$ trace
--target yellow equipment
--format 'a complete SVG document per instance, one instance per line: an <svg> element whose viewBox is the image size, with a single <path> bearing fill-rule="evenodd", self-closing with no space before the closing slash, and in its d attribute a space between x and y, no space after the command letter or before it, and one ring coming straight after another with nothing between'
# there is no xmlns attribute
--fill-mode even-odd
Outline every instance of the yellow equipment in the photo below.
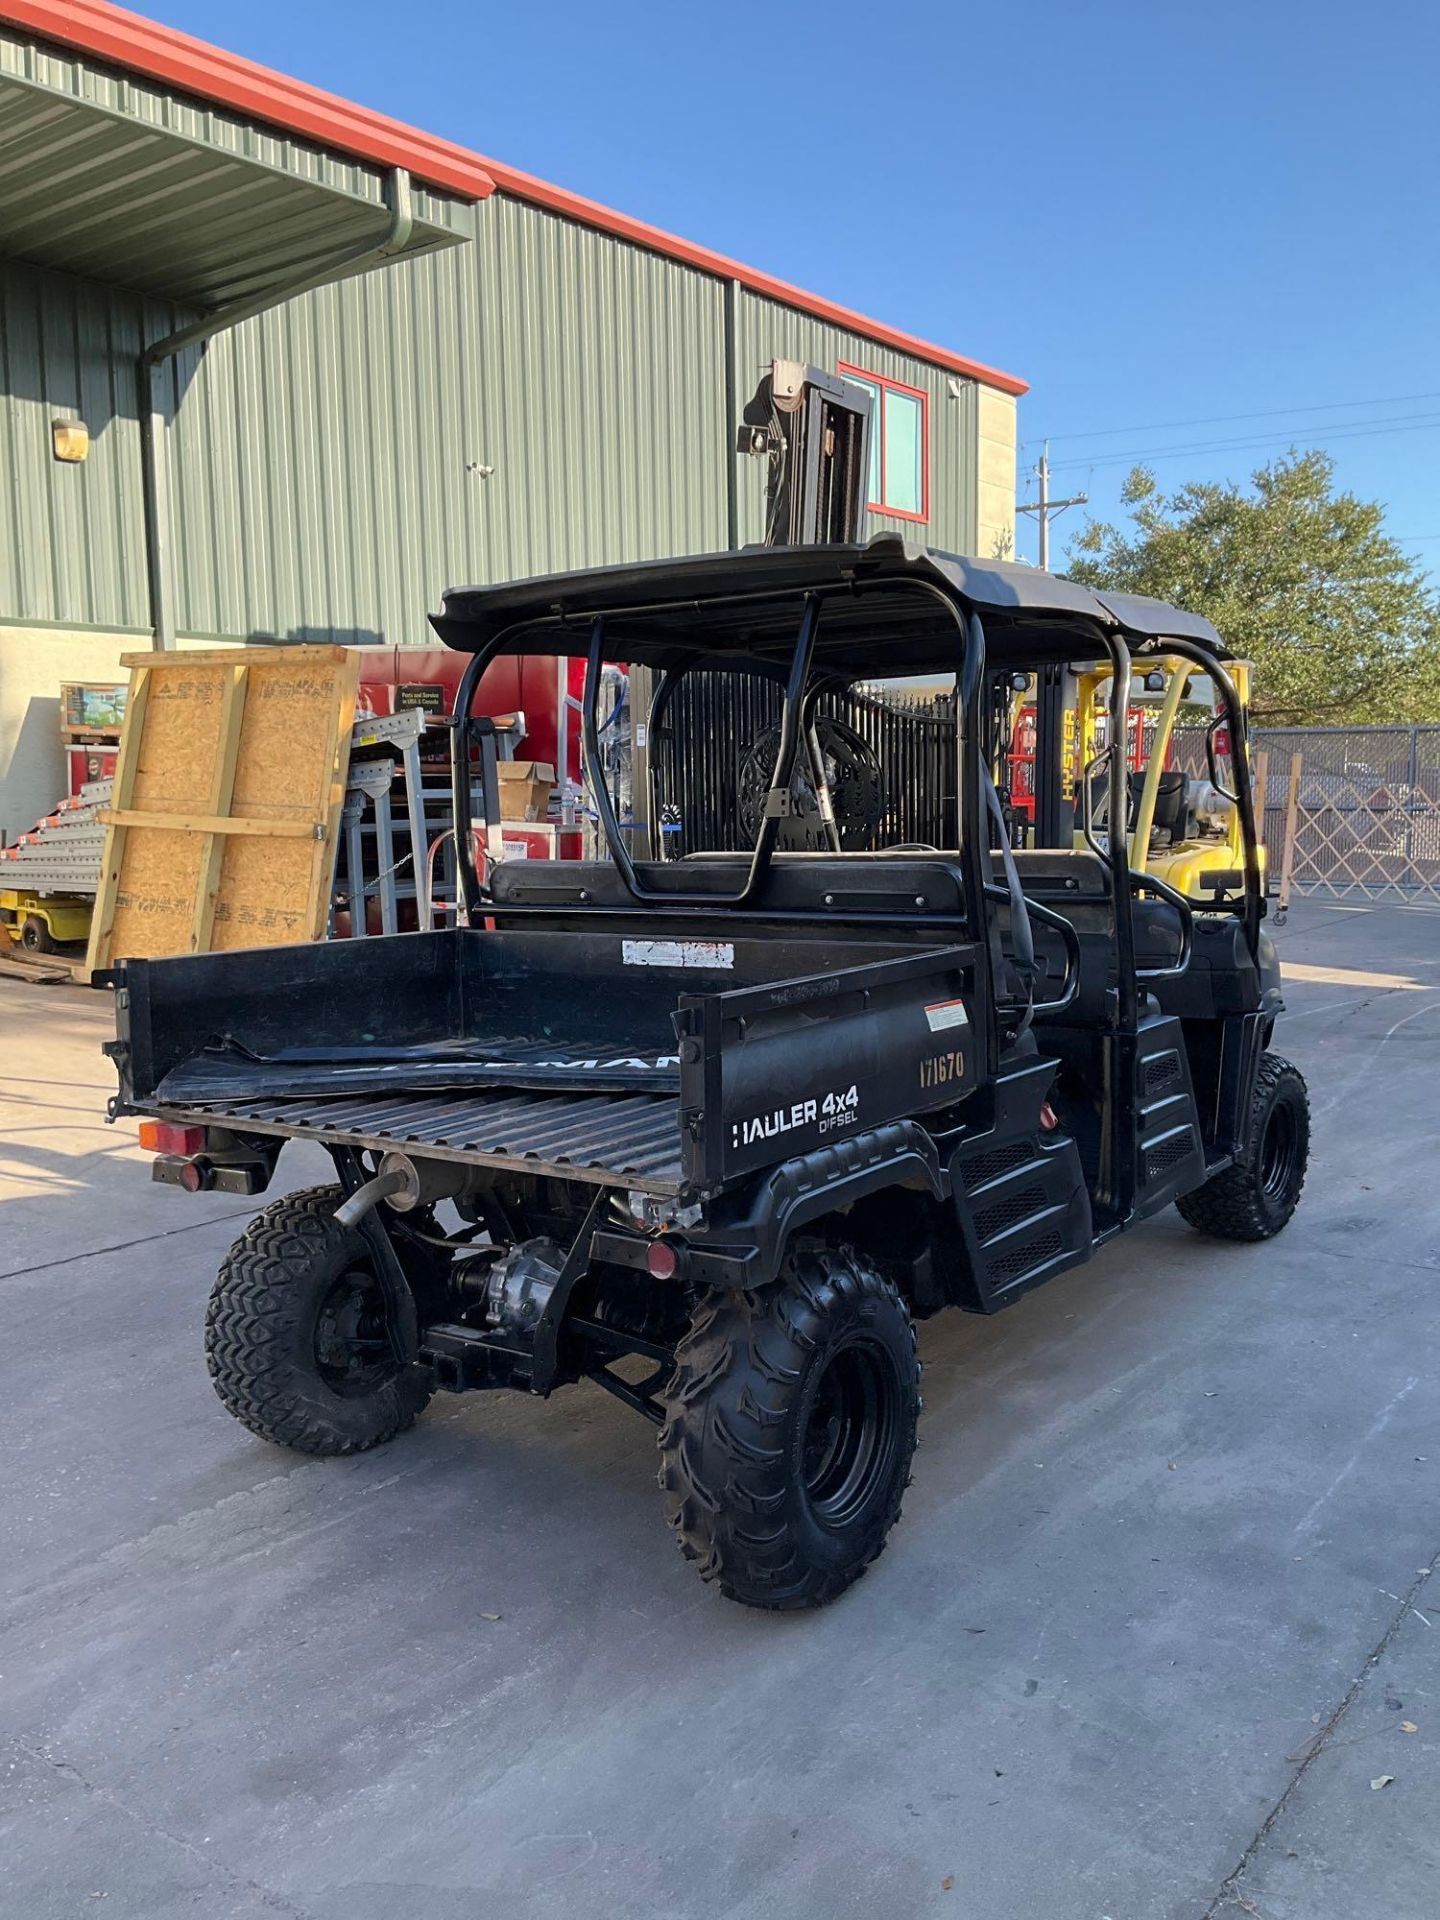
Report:
<svg viewBox="0 0 1440 1920"><path fill-rule="evenodd" d="M27 951L43 953L53 951L56 945L84 941L88 934L93 903L89 898L39 894L26 889L0 888L0 922Z"/></svg>
<svg viewBox="0 0 1440 1920"><path fill-rule="evenodd" d="M1144 675L1144 693L1132 696L1131 720L1136 733L1126 745L1133 805L1128 829L1132 870L1151 873L1189 898L1215 901L1243 894L1244 848L1239 812L1226 785L1223 767L1230 750L1217 744L1212 764L1219 778L1186 778L1182 771L1167 767L1178 717L1197 670L1192 663L1176 657L1146 658L1137 665ZM1109 669L1077 675L1073 729L1068 709L1065 718L1066 788L1073 788L1078 809L1075 845L1085 846L1085 808L1095 800L1087 773L1099 753L1109 697ZM1237 660L1228 668L1248 713L1250 668ZM1091 832L1105 828L1091 816ZM1158 694L1158 704L1143 697ZM1264 845L1259 850L1263 872ZM1146 720L1153 710L1153 728Z"/></svg>

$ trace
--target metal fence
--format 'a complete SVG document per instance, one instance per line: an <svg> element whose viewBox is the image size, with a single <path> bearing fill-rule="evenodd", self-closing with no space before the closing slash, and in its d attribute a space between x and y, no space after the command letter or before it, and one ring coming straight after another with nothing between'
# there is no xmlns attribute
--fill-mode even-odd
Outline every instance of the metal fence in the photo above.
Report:
<svg viewBox="0 0 1440 1920"><path fill-rule="evenodd" d="M1252 736L1255 756L1265 755L1266 768L1265 839L1272 877L1283 871L1289 822L1294 757L1299 755L1299 776L1293 799L1292 885L1295 893L1440 906L1440 726L1260 729Z"/></svg>
<svg viewBox="0 0 1440 1920"><path fill-rule="evenodd" d="M754 748L779 728L783 692L774 681L759 675L694 672L683 678L652 747L657 799L669 832L664 835L669 853L748 850L754 839L753 822L747 830L747 763ZM956 742L953 702L948 695L927 698L876 689L853 689L824 694L816 705L819 718L837 720L860 736L880 769L878 822L863 830L854 826L841 791L834 796L844 844L862 846L912 842L940 846L955 842Z"/></svg>

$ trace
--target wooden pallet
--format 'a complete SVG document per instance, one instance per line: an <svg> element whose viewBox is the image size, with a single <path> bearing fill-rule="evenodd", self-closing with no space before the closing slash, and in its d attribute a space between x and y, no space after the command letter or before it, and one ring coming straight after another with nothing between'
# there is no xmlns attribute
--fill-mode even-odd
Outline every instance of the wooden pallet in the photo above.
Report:
<svg viewBox="0 0 1440 1920"><path fill-rule="evenodd" d="M90 969L109 967L115 960L296 943L320 938L325 930L358 683L355 654L336 645L128 655L121 662L131 673L129 699L106 826L105 849L87 960Z"/></svg>

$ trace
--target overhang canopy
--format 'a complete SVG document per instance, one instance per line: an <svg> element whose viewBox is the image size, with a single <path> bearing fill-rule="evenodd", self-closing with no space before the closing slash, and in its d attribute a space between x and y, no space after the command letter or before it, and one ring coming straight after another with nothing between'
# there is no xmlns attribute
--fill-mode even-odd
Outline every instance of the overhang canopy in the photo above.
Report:
<svg viewBox="0 0 1440 1920"><path fill-rule="evenodd" d="M80 61L15 31L0 31L0 254L146 293L188 309L210 310L319 271L346 250L384 241L390 224L385 170L291 138ZM390 258L411 257L459 242L464 236L449 229L453 200L417 189L411 232Z"/></svg>

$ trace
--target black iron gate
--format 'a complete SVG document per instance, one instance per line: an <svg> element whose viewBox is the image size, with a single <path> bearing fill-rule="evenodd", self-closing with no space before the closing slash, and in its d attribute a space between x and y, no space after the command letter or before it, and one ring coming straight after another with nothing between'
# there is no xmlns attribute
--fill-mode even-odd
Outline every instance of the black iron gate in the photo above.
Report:
<svg viewBox="0 0 1440 1920"><path fill-rule="evenodd" d="M697 671L683 677L650 748L664 851L669 858L692 852L748 851L754 836L745 832L742 788L747 760L762 737L778 727L783 702L781 688L766 676ZM817 718L837 720L860 736L879 771L880 821L846 833L846 843L871 849L911 842L938 847L955 846L956 744L954 699L947 692L919 695L878 685L824 693L817 703Z"/></svg>

